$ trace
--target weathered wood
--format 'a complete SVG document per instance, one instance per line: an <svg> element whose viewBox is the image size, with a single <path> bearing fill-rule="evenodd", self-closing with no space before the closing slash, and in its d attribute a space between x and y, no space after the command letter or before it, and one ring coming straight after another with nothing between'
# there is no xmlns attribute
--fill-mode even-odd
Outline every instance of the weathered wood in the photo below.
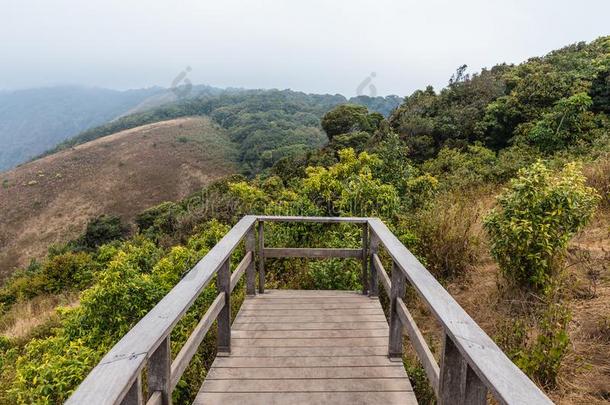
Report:
<svg viewBox="0 0 610 405"><path fill-rule="evenodd" d="M351 258L361 258L363 251L362 249L355 249L323 248L264 248L264 256L271 258Z"/></svg>
<svg viewBox="0 0 610 405"><path fill-rule="evenodd" d="M250 261L248 266L246 270L246 295L256 295L256 289L255 285L256 281L255 253L256 247L256 237L254 227L252 227L246 236L245 240L245 244L246 254L250 254Z"/></svg>
<svg viewBox="0 0 610 405"><path fill-rule="evenodd" d="M264 222L259 219L258 226L258 245L259 267L258 271L259 275L258 274L259 280L259 293L262 294L265 292L265 262L264 227Z"/></svg>
<svg viewBox="0 0 610 405"><path fill-rule="evenodd" d="M215 393L201 392L196 398L193 405L224 405L229 404L252 405L268 404L271 405L292 405L297 404L320 405L340 405L369 404L373 405L382 404L386 405L395 404L401 404L406 405L418 403L413 392L395 391L384 391L382 392L311 392L306 393L294 392L262 393Z"/></svg>
<svg viewBox="0 0 610 405"><path fill-rule="evenodd" d="M157 391L153 392L149 399L146 401L146 405L162 405L163 401L162 399L162 395L160 391Z"/></svg>
<svg viewBox="0 0 610 405"><path fill-rule="evenodd" d="M366 303L366 300L362 300L361 294L357 291L349 290L303 290L281 289L274 289L269 291L262 297L256 297L256 300L251 300L254 302L260 302L261 299L268 299L272 298L285 297L290 299L306 297L306 298L325 297L356 298Z"/></svg>
<svg viewBox="0 0 610 405"><path fill-rule="evenodd" d="M361 274L362 292L363 295L367 295L369 290L369 280L367 267L368 261L368 245L369 241L368 234L368 223L361 224L362 230L362 249L361 254L362 270Z"/></svg>
<svg viewBox="0 0 610 405"><path fill-rule="evenodd" d="M377 329L345 330L341 329L337 330L304 330L254 331L232 330L232 339L234 342L241 339L284 339L286 340L308 338L335 338L340 339L344 338L387 337L389 336L387 329Z"/></svg>
<svg viewBox="0 0 610 405"><path fill-rule="evenodd" d="M440 369L424 338L403 301L400 297L397 301L397 306L398 314L405 329L422 365L423 366L429 381L437 397L439 393L439 381Z"/></svg>
<svg viewBox="0 0 610 405"><path fill-rule="evenodd" d="M392 233L382 221L376 218L369 218L370 230L377 235L389 253L435 316L443 326L455 343L459 350L479 377L489 389L497 400L511 404L552 404L549 398L515 365L508 358L440 284Z"/></svg>
<svg viewBox="0 0 610 405"><path fill-rule="evenodd" d="M407 378L383 378L377 379L369 378L367 379L305 379L283 380L205 380L202 389L207 392L284 392L288 391L299 392L365 392L388 391L413 391Z"/></svg>
<svg viewBox="0 0 610 405"><path fill-rule="evenodd" d="M263 367L239 368L229 368L213 367L206 376L207 380L224 380L228 379L249 380L268 380L297 379L344 379L387 378L404 378L405 372L401 365L391 366L383 365L385 366L357 367L289 367L267 368Z"/></svg>
<svg viewBox="0 0 610 405"><path fill-rule="evenodd" d="M187 367L190 361L199 348L199 346L223 307L225 302L225 294L223 293L217 296L199 322L189 337L172 363L171 368L171 389L173 390L177 385L184 371Z"/></svg>
<svg viewBox="0 0 610 405"><path fill-rule="evenodd" d="M378 268L375 262L375 260L379 261L378 253L380 241L376 234L368 232L370 241L369 250L369 270L370 274L369 283L369 297L378 297ZM367 228L368 230L368 223Z"/></svg>
<svg viewBox="0 0 610 405"><path fill-rule="evenodd" d="M117 404L126 395L145 364L146 360L169 334L173 327L190 307L210 281L219 268L229 257L238 244L256 221L255 216L244 216L175 287L118 342L103 358L84 380L68 400L67 404Z"/></svg>
<svg viewBox="0 0 610 405"><path fill-rule="evenodd" d="M361 367L386 366L402 368L402 365L389 362L386 354L377 356L366 356L362 355L350 356L336 356L332 357L324 356L292 357L222 357L216 358L212 367L229 367L233 368L246 367L270 368L285 367L310 367L320 369L326 367Z"/></svg>
<svg viewBox="0 0 610 405"><path fill-rule="evenodd" d="M389 277L386 271L381 262L380 258L375 254L373 257L373 262L375 266L377 271L378 277L388 297L390 297L391 293L391 282Z"/></svg>
<svg viewBox="0 0 610 405"><path fill-rule="evenodd" d="M196 401L208 401L222 403L233 403L235 393L245 393L243 400L247 403L283 403L287 400L301 398L294 403L311 404L316 395L332 394L329 400L332 404L345 400L360 404L375 404L379 403L412 405L416 403L409 380L402 364L393 363L387 356L388 326L379 303L361 294L331 293L335 297L342 294L344 300L357 300L359 304L369 306L374 303L374 308L355 308L381 320L374 324L355 322L316 323L312 329L309 323L300 323L301 314L308 314L313 319L350 319L354 310L337 308L326 310L317 308L305 310L294 309L304 300L313 300L315 306L322 305L318 300L325 292L278 291L270 290L268 296L282 296L284 304L292 302L289 298L293 294L298 304L292 303L288 309L271 310L274 314L253 325L264 326L264 330L238 329L252 324L239 323L251 317L262 318L256 311L259 302L268 307L267 299L262 295L249 298L234 322L232 333L232 355L227 357L217 357L209 371ZM283 323L275 323L276 319L286 317L294 321ZM278 397L266 397L269 401L258 396L278 393ZM385 395L392 392L397 397L373 396L378 393ZM322 325L332 325L333 329L323 329ZM378 402L389 397L392 402ZM307 397L294 397L305 393ZM325 312L334 314L330 318Z"/></svg>
<svg viewBox="0 0 610 405"><path fill-rule="evenodd" d="M383 321L365 322L310 322L306 323L298 322L270 323L249 323L233 324L232 330L315 330L354 330L387 328L387 323L385 319Z"/></svg>
<svg viewBox="0 0 610 405"><path fill-rule="evenodd" d="M320 316L313 316L301 315L299 316L241 316L237 318L234 323L237 325L247 323L285 324L283 323L298 322L305 323L312 322L316 322L321 320ZM385 321L385 316L382 314L375 314L373 315L345 315L327 316L322 320L325 322L364 322Z"/></svg>
<svg viewBox="0 0 610 405"><path fill-rule="evenodd" d="M144 403L142 387L142 379L139 373L137 377L129 388L126 394L120 403L122 405L141 405Z"/></svg>
<svg viewBox="0 0 610 405"><path fill-rule="evenodd" d="M479 378L472 368L467 364L465 362L464 367L466 368L464 385L462 388L464 401L462 402L466 405L482 405L487 404L487 388Z"/></svg>
<svg viewBox="0 0 610 405"><path fill-rule="evenodd" d="M252 252L247 252L242 260L238 265L231 275L230 284L230 291L232 292L247 268L251 265L253 256Z"/></svg>
<svg viewBox="0 0 610 405"><path fill-rule="evenodd" d="M299 311L313 309L323 310L326 309L330 310L333 309L363 309L380 308L378 301L371 300L366 303L356 303L352 302L344 303L328 303L320 302L308 304L272 303L268 304L262 303L249 303L247 299L242 305L243 310L280 311L288 311L292 310Z"/></svg>
<svg viewBox="0 0 610 405"><path fill-rule="evenodd" d="M464 365L465 361L457 348L451 338L446 335L444 336L443 351L441 359L439 386L439 395L438 397L439 405L463 405L463 397L462 382L465 378L464 373L465 369Z"/></svg>
<svg viewBox="0 0 610 405"><path fill-rule="evenodd" d="M218 329L217 344L218 352L230 353L231 349L231 310L230 297L231 291L230 284L230 262L228 258L220 268L217 274L217 289L219 294L224 294L224 304L218 315L217 320Z"/></svg>
<svg viewBox="0 0 610 405"><path fill-rule="evenodd" d="M323 309L278 309L249 307L242 310L239 315L241 317L266 316L304 316L302 315L311 316L330 316L337 315L335 316L348 315L374 315L379 314L378 308L373 307L363 308L345 308Z"/></svg>
<svg viewBox="0 0 610 405"><path fill-rule="evenodd" d="M326 223L351 223L360 224L367 223L368 218L360 217L320 217L298 216L257 216L258 222L303 222Z"/></svg>
<svg viewBox="0 0 610 405"><path fill-rule="evenodd" d="M405 291L405 277L395 263L393 263L392 270L392 275L390 301L390 323L389 330L388 357L402 361L402 356L403 350L402 343L402 334L403 326L398 313L398 299L404 297Z"/></svg>
<svg viewBox="0 0 610 405"><path fill-rule="evenodd" d="M307 347L311 346L320 347L345 347L343 346L358 347L383 346L387 343L387 337L359 337L351 338L345 337L340 339L334 338L297 338L289 339L279 338L275 339L271 338L262 339L258 338L244 338L231 341L234 347Z"/></svg>
<svg viewBox="0 0 610 405"><path fill-rule="evenodd" d="M149 359L147 370L147 376L148 392L149 398L154 392L159 392L162 405L171 405L171 388L170 384L171 362L171 353L170 338L168 335L155 351Z"/></svg>

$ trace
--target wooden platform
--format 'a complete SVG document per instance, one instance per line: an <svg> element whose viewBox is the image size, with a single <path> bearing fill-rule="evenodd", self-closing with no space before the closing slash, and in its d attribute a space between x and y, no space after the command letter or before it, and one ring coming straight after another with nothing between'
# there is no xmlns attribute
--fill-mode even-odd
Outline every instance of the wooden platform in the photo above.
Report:
<svg viewBox="0 0 610 405"><path fill-rule="evenodd" d="M246 299L232 326L232 348L230 356L216 358L193 404L325 404L417 404L411 385L401 362L392 362L387 358L388 342L388 326L379 301L355 292L335 291L271 290L264 294Z"/></svg>

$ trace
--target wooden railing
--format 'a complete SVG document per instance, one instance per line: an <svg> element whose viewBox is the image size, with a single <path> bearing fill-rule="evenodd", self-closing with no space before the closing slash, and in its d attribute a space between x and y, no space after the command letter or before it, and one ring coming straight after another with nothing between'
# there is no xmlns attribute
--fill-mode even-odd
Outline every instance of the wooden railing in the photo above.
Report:
<svg viewBox="0 0 610 405"><path fill-rule="evenodd" d="M218 355L227 355L231 349L231 293L244 273L246 277L246 293L251 295L256 293L255 254L258 258L259 293L263 293L265 285L265 258L286 257L327 258L359 258L362 262L362 292L376 298L380 281L390 300L388 356L401 362L403 350L403 331L407 334L423 366L440 404L486 404L488 391L502 404L548 404L553 402L523 373L519 370L437 281L378 218L327 217L245 216L229 232L157 305L120 340L90 373L68 400L68 404L170 404L172 392L212 324L217 319L218 331ZM267 248L264 243L264 222L352 223L362 227L362 246L358 249L301 248ZM439 366L403 300L407 279L440 322L444 330L443 350ZM176 357L171 362L170 335L173 328L215 275L218 294ZM245 256L231 274L229 257L242 240L245 240ZM379 248L383 246L392 259L391 278L387 273L379 256ZM142 373L146 369L148 399L143 399Z"/></svg>

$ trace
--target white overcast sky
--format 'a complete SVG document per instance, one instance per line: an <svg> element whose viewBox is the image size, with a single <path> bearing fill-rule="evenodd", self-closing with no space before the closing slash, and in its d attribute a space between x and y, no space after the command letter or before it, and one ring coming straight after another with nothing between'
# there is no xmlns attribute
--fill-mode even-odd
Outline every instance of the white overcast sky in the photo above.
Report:
<svg viewBox="0 0 610 405"><path fill-rule="evenodd" d="M610 0L381 0L371 1L349 0L253 0L249 1L219 0L0 0L0 90L66 84L76 84L122 89L146 87L154 85L169 87L173 79L187 66L193 67L189 77L192 82L222 87L287 88L309 92L354 95L359 84L372 72L376 73L373 83L379 95L392 94L405 95L428 84L441 88L458 65L468 64L470 72L502 62L516 63L571 43L591 40L610 33Z"/></svg>

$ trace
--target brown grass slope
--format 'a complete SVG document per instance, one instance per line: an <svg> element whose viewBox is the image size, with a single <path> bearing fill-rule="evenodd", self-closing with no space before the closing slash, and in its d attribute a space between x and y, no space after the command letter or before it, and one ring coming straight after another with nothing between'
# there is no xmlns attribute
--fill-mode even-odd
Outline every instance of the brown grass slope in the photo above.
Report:
<svg viewBox="0 0 610 405"><path fill-rule="evenodd" d="M141 210L164 201L180 199L214 180L236 171L234 146L224 131L205 117L190 117L160 122L120 132L37 160L0 174L0 281L17 267L25 265L30 259L43 257L51 244L65 242L78 236L91 218L103 214L115 214L129 222Z"/></svg>

